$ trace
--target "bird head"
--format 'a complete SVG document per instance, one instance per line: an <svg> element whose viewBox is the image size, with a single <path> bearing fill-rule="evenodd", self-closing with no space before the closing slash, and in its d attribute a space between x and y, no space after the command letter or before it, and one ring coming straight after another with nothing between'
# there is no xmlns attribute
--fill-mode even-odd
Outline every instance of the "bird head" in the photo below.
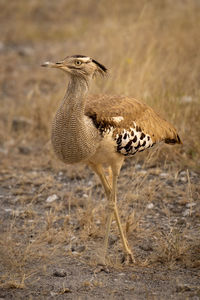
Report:
<svg viewBox="0 0 200 300"><path fill-rule="evenodd" d="M81 55L74 55L72 56L68 56L63 60L59 61L55 63L51 62L44 62L41 66L45 67L56 68L63 70L63 71L72 76L85 77L85 78L92 77L93 77L98 74L103 75L105 75L107 71L107 68L95 60L89 57Z"/></svg>

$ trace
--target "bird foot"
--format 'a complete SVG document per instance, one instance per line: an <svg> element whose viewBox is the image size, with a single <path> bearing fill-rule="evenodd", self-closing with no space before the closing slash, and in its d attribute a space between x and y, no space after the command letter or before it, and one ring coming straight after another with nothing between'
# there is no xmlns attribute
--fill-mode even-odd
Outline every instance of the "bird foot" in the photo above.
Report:
<svg viewBox="0 0 200 300"><path fill-rule="evenodd" d="M95 269L94 271L94 275L95 274L99 273L103 271L103 272L108 273L110 272L106 264L98 264Z"/></svg>
<svg viewBox="0 0 200 300"><path fill-rule="evenodd" d="M98 249L95 256L96 263L94 264L96 265L94 270L94 274L101 273L99 272L103 271L107 273L109 273L109 270L106 263L106 255L105 250L99 249Z"/></svg>
<svg viewBox="0 0 200 300"><path fill-rule="evenodd" d="M124 265L128 265L133 264L136 262L134 257L132 253L127 253L125 254L124 254L121 261Z"/></svg>

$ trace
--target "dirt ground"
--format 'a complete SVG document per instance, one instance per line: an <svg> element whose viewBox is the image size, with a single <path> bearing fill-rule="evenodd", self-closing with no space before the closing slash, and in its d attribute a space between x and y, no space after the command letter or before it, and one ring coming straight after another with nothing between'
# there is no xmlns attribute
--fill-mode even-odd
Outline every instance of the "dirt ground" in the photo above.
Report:
<svg viewBox="0 0 200 300"><path fill-rule="evenodd" d="M138 1L102 0L95 4L93 0L62 0L58 2L50 0L33 0L7 1L1 0L0 6L0 204L0 299L156 299L200 299L200 170L199 166L200 158L200 87L199 83L200 65L199 55L200 9L198 1L192 0ZM96 269L105 233L107 203L99 180L86 165L68 166L58 161L52 151L50 140L51 120L64 94L67 80L62 73L40 68L41 63L47 60L55 61L71 54L87 54L109 67L109 76L103 79L97 78L91 89L92 93L124 94L141 99L159 112L177 128L183 142L180 146L161 145L149 151L145 151L126 161L122 168L118 184L118 206L124 230L136 260L134 264L124 265L122 247L115 221L112 222L107 259L107 268Z"/></svg>
<svg viewBox="0 0 200 300"><path fill-rule="evenodd" d="M123 265L121 246L115 222L113 222L109 246L109 253L107 258L108 270L102 270L96 274L96 251L102 244L105 227L105 209L106 205L102 190L97 179L88 168L82 166L74 167L67 167L62 164L52 165L42 152L42 148L38 146L36 151L19 148L12 151L12 155L7 155L0 173L1 187L0 191L1 209L1 281L0 298L5 299L199 299L200 295L199 250L199 183L199 174L192 171L184 170L177 172L169 165L150 164L146 165L141 161L128 160L123 168L119 183L119 208L131 247L135 253L136 263L128 266Z"/></svg>

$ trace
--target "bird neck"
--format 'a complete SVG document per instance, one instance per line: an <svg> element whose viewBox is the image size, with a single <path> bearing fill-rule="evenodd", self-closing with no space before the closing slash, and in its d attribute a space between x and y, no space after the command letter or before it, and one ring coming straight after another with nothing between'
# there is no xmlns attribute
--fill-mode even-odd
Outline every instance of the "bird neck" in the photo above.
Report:
<svg viewBox="0 0 200 300"><path fill-rule="evenodd" d="M76 118L80 118L80 114L84 115L85 103L86 98L85 97L88 92L90 79L87 79L83 77L72 76L69 81L67 90L65 96L61 105L62 108L67 114L71 118L73 114Z"/></svg>

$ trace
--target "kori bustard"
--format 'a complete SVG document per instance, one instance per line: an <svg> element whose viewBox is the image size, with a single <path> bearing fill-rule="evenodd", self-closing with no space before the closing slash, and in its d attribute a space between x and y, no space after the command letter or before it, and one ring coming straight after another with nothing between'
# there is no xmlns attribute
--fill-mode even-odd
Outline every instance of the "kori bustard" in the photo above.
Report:
<svg viewBox="0 0 200 300"><path fill-rule="evenodd" d="M91 80L95 75L99 74L104 75L107 71L106 67L95 60L89 57L81 55L68 56L63 60L55 63L51 62L46 62L41 65L44 67L57 68L66 72L69 77L69 81L66 93L57 111L53 121L52 130L52 144L55 152L58 158L67 164L72 164L83 162L91 167L99 177L104 188L108 203L108 212L103 251L103 257L105 258L107 249L110 229L113 217L115 218L121 238L125 254L128 260L134 262L134 257L126 239L120 220L117 205L117 181L124 159L148 148L161 141L171 144L180 143L180 139L175 128L169 123L162 118L148 106L132 98L117 96L100 95L93 97L87 95ZM111 176L107 177L105 171L105 167L109 168Z"/></svg>

